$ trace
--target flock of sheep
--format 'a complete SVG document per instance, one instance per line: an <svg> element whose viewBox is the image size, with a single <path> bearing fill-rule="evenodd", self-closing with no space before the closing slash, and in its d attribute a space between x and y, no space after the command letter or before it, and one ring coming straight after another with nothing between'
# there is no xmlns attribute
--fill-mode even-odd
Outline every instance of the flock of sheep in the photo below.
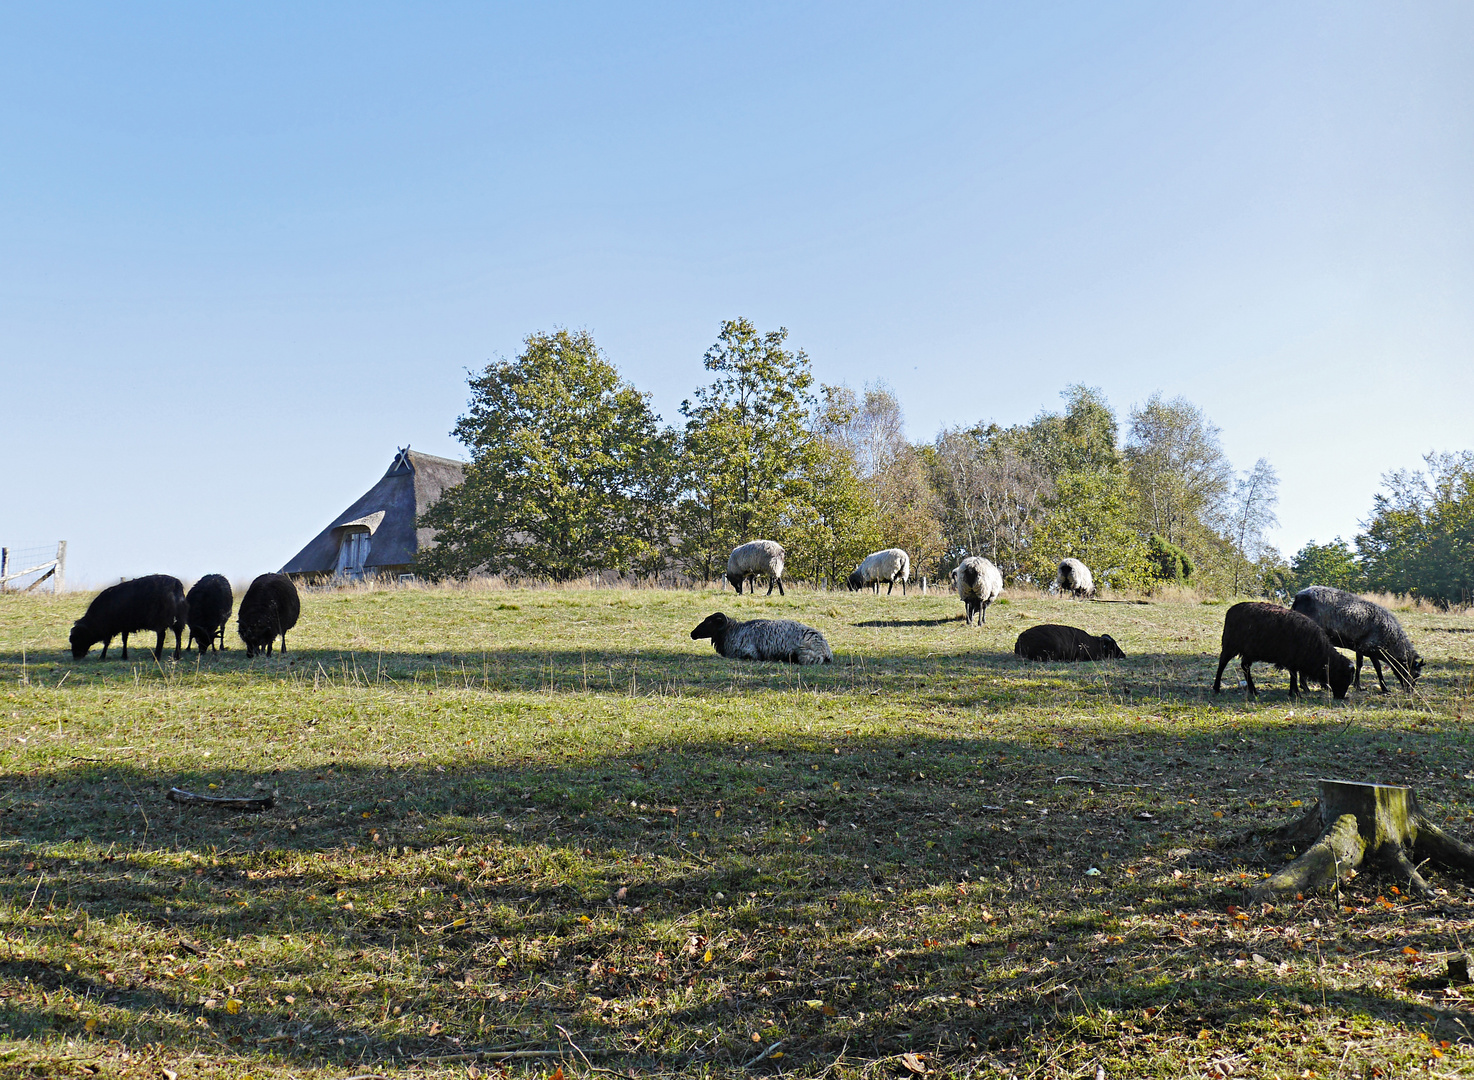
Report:
<svg viewBox="0 0 1474 1080"><path fill-rule="evenodd" d="M1401 685L1410 690L1422 671L1423 661L1395 616L1388 609L1345 591L1325 586L1310 586L1297 594L1290 609L1263 602L1237 603L1226 612L1214 692L1220 692L1223 671L1233 658L1240 658L1248 695L1257 694L1250 665L1262 661L1289 672L1291 696L1313 683L1330 688L1335 698L1342 699L1353 682L1359 691L1363 659L1371 659L1383 693L1387 690L1382 667L1385 662ZM833 653L820 631L789 619L734 621L718 611L690 632L692 639L710 638L718 654L728 658L808 664L832 663ZM1125 654L1109 634L1093 635L1074 627L1046 623L1025 629L1016 640L1014 653L1022 659L1049 661L1124 659ZM754 540L732 550L725 577L740 594L747 583L755 593L757 577L769 577L768 596L776 585L781 597L785 551L775 540ZM985 622L987 608L1003 591L1002 574L990 560L972 555L952 572L953 585L965 607L966 624ZM867 556L847 579L851 591L886 583L888 595L899 581L905 596L911 563L905 550L892 548ZM1080 559L1065 558L1058 567L1056 586L1062 595L1094 597L1093 575ZM1353 650L1357 659L1354 666L1338 649Z"/></svg>
<svg viewBox="0 0 1474 1080"><path fill-rule="evenodd" d="M1317 682L1341 700L1353 683L1359 691L1363 659L1371 660L1383 693L1387 690L1382 664L1409 690L1422 672L1423 661L1397 619L1386 608L1339 589L1312 585L1297 594L1290 609L1258 601L1235 604L1226 612L1214 692L1220 692L1223 672L1230 660L1240 658L1248 695L1256 694L1250 665L1262 661L1289 672L1291 696ZM122 657L126 660L129 633L156 632L155 660L161 659L168 631L175 633L175 659L180 658L185 627L202 654L223 645L234 599L229 582L219 573L202 577L186 594L179 578L152 574L103 589L70 630L73 658L81 659L99 642L104 660L113 637L121 635ZM735 659L817 664L833 662L833 652L821 631L789 619L736 621L717 611L690 632L691 639L709 638L718 654ZM239 607L238 630L248 657L271 652L277 636L285 653L287 632L297 624L301 602L292 580L282 573L267 573L254 579ZM1126 657L1110 634L1096 636L1069 625L1045 624L1024 629L1015 642L1015 656L1036 661L1097 661ZM968 625L985 623L987 607L1003 593L1002 574L989 559L972 555L951 573ZM733 549L724 576L739 593L765 575L783 597L784 549L775 540L755 540ZM888 595L898 581L906 594L911 562L905 550L892 548L867 556L847 579L851 591L886 583ZM1065 558L1059 566L1055 585L1063 596L1094 597L1092 572L1079 559ZM1355 652L1354 666L1338 649Z"/></svg>
<svg viewBox="0 0 1474 1080"><path fill-rule="evenodd" d="M105 659L113 637L121 636L122 658L127 659L128 634L151 631L158 635L153 657L160 660L168 631L175 635L174 659L180 658L182 631L190 629L190 648L197 644L202 655L212 646L217 649L224 644L226 626L232 613L234 598L228 579L218 574L205 575L186 594L181 581L169 575L157 574L128 580L102 590L72 627L69 638L74 659L82 659L97 642L103 644L101 659ZM238 631L250 658L261 652L270 655L276 637L280 636L282 652L286 652L286 632L295 626L300 612L300 600L294 584L285 574L269 573L254 578L239 606Z"/></svg>

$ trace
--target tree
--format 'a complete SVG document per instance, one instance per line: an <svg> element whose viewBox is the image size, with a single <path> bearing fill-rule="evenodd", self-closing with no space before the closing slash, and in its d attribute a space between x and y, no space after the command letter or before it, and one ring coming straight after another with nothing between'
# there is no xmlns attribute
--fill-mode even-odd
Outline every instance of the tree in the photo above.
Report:
<svg viewBox="0 0 1474 1080"><path fill-rule="evenodd" d="M1138 524L1144 534L1156 533L1169 543L1190 548L1201 533L1216 531L1223 503L1233 482L1233 472L1219 444L1219 431L1197 407L1181 397L1165 402L1157 392L1143 406L1132 410L1130 431L1125 452L1137 503Z"/></svg>
<svg viewBox="0 0 1474 1080"><path fill-rule="evenodd" d="M1375 495L1372 515L1354 541L1370 588L1423 596L1441 605L1469 602L1474 596L1474 451L1424 455L1428 472L1400 470L1383 476L1384 491Z"/></svg>
<svg viewBox="0 0 1474 1080"><path fill-rule="evenodd" d="M675 444L674 433L661 429L647 397L621 379L587 332L562 330L529 334L517 359L493 363L469 380L471 400L453 433L472 453L463 484L450 489L423 515L421 526L438 529L437 544L421 556L419 569L430 577L461 576L484 570L566 580L599 570L650 571L661 565L669 523Z"/></svg>
<svg viewBox="0 0 1474 1080"><path fill-rule="evenodd" d="M1047 515L1047 501L1056 489L1046 472L1020 451L1015 433L994 426L984 429L953 428L939 434L932 455L932 473L939 490L947 549L947 561L954 565L969 555L985 555L998 566L1006 581L1013 581L1025 568L1025 561L1036 527Z"/></svg>
<svg viewBox="0 0 1474 1080"><path fill-rule="evenodd" d="M710 580L736 544L760 537L782 541L789 524L804 514L805 475L812 472L816 449L808 424L815 401L810 391L813 380L806 354L785 349L786 328L762 334L745 318L723 321L717 342L705 353L704 366L717 377L680 406L687 421L682 444L685 495L680 506L684 557L689 570Z"/></svg>
<svg viewBox="0 0 1474 1080"><path fill-rule="evenodd" d="M1153 533L1148 539L1147 550L1147 557L1154 575L1158 580L1186 584L1190 581L1195 567L1189 555L1185 551Z"/></svg>
<svg viewBox="0 0 1474 1080"><path fill-rule="evenodd" d="M843 581L858 561L881 545L876 502L858 470L851 445L842 436L853 420L856 405L852 391L826 386L811 425L812 452L804 456L804 466L789 511L788 533L797 549L789 558L797 577L810 567L812 580Z"/></svg>
<svg viewBox="0 0 1474 1080"><path fill-rule="evenodd" d="M1058 476L1048 516L1038 525L1022 566L1023 572L1038 584L1053 580L1060 559L1066 555L1079 558L1091 568L1097 584L1117 589L1147 589L1153 577L1145 543L1129 523L1129 481L1123 470L1100 469L1071 472Z"/></svg>
<svg viewBox="0 0 1474 1080"><path fill-rule="evenodd" d="M1365 588L1365 577L1354 553L1346 542L1338 536L1330 544L1318 545L1312 541L1304 545L1295 555L1291 563L1291 582L1295 591L1311 585L1324 585L1355 592Z"/></svg>
<svg viewBox="0 0 1474 1080"><path fill-rule="evenodd" d="M1278 478L1275 471L1265 458L1261 457L1247 474L1236 482L1232 505L1231 525L1235 549L1233 589L1235 596L1239 594L1242 573L1246 559L1256 564L1265 553L1264 532L1279 523L1274 509L1278 501Z"/></svg>

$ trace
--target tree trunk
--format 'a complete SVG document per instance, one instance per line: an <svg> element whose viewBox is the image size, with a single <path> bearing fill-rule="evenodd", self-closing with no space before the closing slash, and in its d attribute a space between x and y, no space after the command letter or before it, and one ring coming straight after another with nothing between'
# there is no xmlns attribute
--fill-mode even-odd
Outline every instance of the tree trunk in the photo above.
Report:
<svg viewBox="0 0 1474 1080"><path fill-rule="evenodd" d="M1298 859L1249 891L1255 900L1283 893L1306 893L1332 880L1344 880L1366 860L1407 879L1411 889L1426 898L1434 893L1414 863L1429 861L1450 870L1474 876L1474 847L1451 836L1423 816L1412 788L1397 786L1325 780L1319 782L1320 799L1302 818L1276 830L1267 837L1271 845L1285 844L1304 849Z"/></svg>

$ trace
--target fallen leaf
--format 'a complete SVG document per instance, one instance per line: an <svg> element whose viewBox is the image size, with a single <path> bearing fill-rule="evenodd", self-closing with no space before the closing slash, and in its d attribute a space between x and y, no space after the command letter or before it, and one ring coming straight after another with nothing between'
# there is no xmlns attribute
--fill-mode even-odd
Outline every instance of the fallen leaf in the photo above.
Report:
<svg viewBox="0 0 1474 1080"><path fill-rule="evenodd" d="M235 1015L241 1011L242 1003L239 999L229 998L225 1004L225 1009L228 1014Z"/></svg>
<svg viewBox="0 0 1474 1080"><path fill-rule="evenodd" d="M924 1063L921 1055L914 1053L906 1053L901 1055L901 1062L905 1069L914 1074L921 1075L927 1074L928 1070Z"/></svg>

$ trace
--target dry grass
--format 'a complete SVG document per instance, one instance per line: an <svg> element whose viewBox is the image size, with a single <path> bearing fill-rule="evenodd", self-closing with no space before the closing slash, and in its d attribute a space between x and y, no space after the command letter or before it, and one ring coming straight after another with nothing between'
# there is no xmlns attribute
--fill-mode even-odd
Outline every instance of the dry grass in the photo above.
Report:
<svg viewBox="0 0 1474 1080"><path fill-rule="evenodd" d="M1245 834L1293 816L1320 774L1408 783L1457 831L1474 835L1474 746L1467 731L1474 625L1458 615L1409 611L1404 618L1429 664L1417 694L1286 701L1284 676L1265 677L1259 703L1208 695L1223 608L1201 604L1099 605L1010 593L981 630L962 627L956 599L796 592L784 601L696 591L421 587L309 593L289 654L247 663L240 648L207 660L73 662L62 646L85 597L0 599L0 1070L35 1075L302 1077L545 1074L903 1076L909 1062L941 1076L1306 1076L1471 1075L1469 992L1440 980L1444 957L1474 940L1474 893L1444 877L1435 903L1408 900L1393 880L1366 874L1336 896L1247 908L1242 889L1271 865ZM717 606L733 614L784 613L823 628L839 659L823 670L724 662L688 630ZM1018 630L1040 620L1111 631L1131 658L1098 666L1026 666L1009 653ZM243 817L172 805L161 796L172 785L208 793L278 792L275 810Z"/></svg>

